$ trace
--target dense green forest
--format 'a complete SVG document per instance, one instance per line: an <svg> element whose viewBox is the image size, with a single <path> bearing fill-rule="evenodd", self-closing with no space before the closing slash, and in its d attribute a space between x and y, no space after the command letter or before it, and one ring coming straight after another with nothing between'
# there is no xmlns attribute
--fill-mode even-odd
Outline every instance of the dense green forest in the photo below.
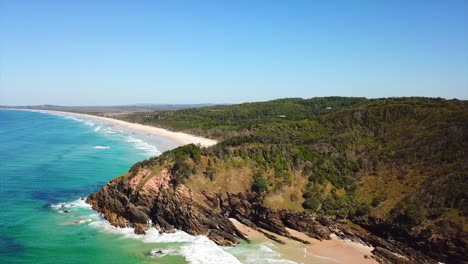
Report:
<svg viewBox="0 0 468 264"><path fill-rule="evenodd" d="M277 123L288 123L289 121L310 119L320 115L336 112L344 107L357 104L365 101L365 98L343 97L329 97L325 98L317 98L309 99L293 98L281 99L264 102L246 103L235 105L210 106L206 107L185 109L177 111L157 111L150 113L146 112L134 113L121 117L128 121L141 123L163 127L173 130L189 132L208 137L219 139L225 139L237 135L244 134L261 126L266 124Z"/></svg>
<svg viewBox="0 0 468 264"><path fill-rule="evenodd" d="M183 183L192 188L226 192L249 191L256 193L268 208L285 209L334 216L365 228L383 237L404 241L417 248L424 250L432 243L446 243L445 252L434 252L434 254L460 255L456 248L466 248L468 227L467 221L468 205L468 103L463 101L428 98L395 98L373 99L336 97L305 99L283 99L260 103L207 107L174 111L159 111L149 114L134 113L124 119L165 127L174 130L191 132L224 140L212 147L205 148L189 145L167 152L160 156L135 165L132 170L145 166L161 167L170 164L175 185ZM232 174L236 177L237 185L229 184Z"/></svg>

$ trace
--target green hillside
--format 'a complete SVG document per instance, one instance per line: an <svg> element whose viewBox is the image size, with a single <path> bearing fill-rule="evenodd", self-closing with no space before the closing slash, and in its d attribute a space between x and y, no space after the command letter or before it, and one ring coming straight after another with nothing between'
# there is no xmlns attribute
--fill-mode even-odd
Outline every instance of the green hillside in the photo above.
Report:
<svg viewBox="0 0 468 264"><path fill-rule="evenodd" d="M336 112L344 107L357 104L365 101L365 98L343 97L325 97L308 99L294 98L281 99L264 102L246 103L234 105L213 106L185 109L177 111L157 111L150 113L135 113L122 117L125 120L168 128L172 130L183 131L217 139L225 139L237 135L244 134L256 129L262 125L273 123L288 123L289 121L298 120L310 119L320 115Z"/></svg>
<svg viewBox="0 0 468 264"><path fill-rule="evenodd" d="M441 261L456 262L466 261L468 197L468 104L462 101L425 98L393 98L369 100L361 98L330 97L307 99L284 99L261 103L208 107L170 112L156 112L143 122L189 132L226 139L214 147L203 149L190 145L167 152L159 157L137 164L132 168L134 172L143 167L157 168L170 167L174 186L183 184L196 192L212 191L225 196L229 193L252 192L258 196L265 207L276 210L304 211L313 214L331 216L348 221L352 227L358 225L382 237L401 241ZM135 115L127 118L136 119L142 116Z"/></svg>

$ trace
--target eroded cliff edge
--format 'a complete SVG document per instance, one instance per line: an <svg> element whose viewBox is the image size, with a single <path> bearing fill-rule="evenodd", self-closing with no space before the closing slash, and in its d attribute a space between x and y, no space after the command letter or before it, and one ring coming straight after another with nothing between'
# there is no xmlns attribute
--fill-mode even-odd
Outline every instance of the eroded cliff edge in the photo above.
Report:
<svg viewBox="0 0 468 264"><path fill-rule="evenodd" d="M171 172L175 167L157 168L137 164L130 172L114 179L104 186L100 191L89 196L87 202L114 226L123 227L134 227L136 233L144 233L147 228L153 226L161 232L172 232L176 229L181 230L193 235L202 235L207 236L217 244L227 246L235 245L242 239L248 240L232 223L229 218L233 218L248 226L260 231L267 230L276 234L308 243L291 235L286 228L292 228L319 240L330 239L330 234L334 233L342 238L346 238L375 247L373 257L381 263L437 263L436 261L401 243L388 241L358 229L351 228L346 221L340 220L333 217L321 217L305 212L297 212L289 210L272 210L262 205L262 197L258 194L247 189L241 192L227 192L195 191L183 183L179 183ZM267 237L278 242L283 243L280 238L264 232ZM223 188L229 190L240 189L234 180L232 188Z"/></svg>

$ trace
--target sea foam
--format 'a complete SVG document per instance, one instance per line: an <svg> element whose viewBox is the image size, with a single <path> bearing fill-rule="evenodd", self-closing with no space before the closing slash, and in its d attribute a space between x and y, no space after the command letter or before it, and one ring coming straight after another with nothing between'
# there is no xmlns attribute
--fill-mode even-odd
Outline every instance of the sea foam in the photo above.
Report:
<svg viewBox="0 0 468 264"><path fill-rule="evenodd" d="M92 148L99 149L108 149L111 147L109 146L95 146Z"/></svg>
<svg viewBox="0 0 468 264"><path fill-rule="evenodd" d="M144 234L135 234L133 228L128 227L122 228L113 226L96 212L91 209L91 205L86 203L86 197L69 202L63 202L51 205L51 208L56 209L59 213L63 212L62 209L78 208L82 208L89 212L72 222L72 224L85 224L102 232L115 234L127 239L136 239L146 243L182 243L182 245L173 245L168 249L163 249L164 254L159 257L169 254L182 256L191 264L216 264L220 263L233 264L257 264L261 263L270 264L296 264L298 262L282 259L280 254L275 250L276 246L272 243L264 243L256 245L250 245L247 247L221 247L217 245L206 236L195 236L179 230L173 233L161 233L154 227L149 228ZM242 263L236 256L242 257ZM73 215L75 211L68 214ZM150 253L148 257L152 257Z"/></svg>
<svg viewBox="0 0 468 264"><path fill-rule="evenodd" d="M87 203L86 202L86 197L82 197L74 201L68 202L63 202L51 205L51 208L57 209L79 208L87 208L91 209L91 205Z"/></svg>
<svg viewBox="0 0 468 264"><path fill-rule="evenodd" d="M279 253L275 251L276 247L273 243L269 242L258 244L252 244L247 247L240 246L233 248L225 248L234 255L241 257L244 264L260 264L258 263L265 264L296 264L298 263L290 260L283 259Z"/></svg>
<svg viewBox="0 0 468 264"><path fill-rule="evenodd" d="M114 227L106 221L102 219L102 220L91 222L89 225L101 231L117 234L121 235L126 238L137 239L145 243L185 243L180 249L173 249L171 254L182 255L190 264L216 264L220 263L233 264L240 264L241 262L231 254L225 251L219 246L204 236L194 236L179 230L173 233L160 233L156 228L149 228L144 235L134 233L134 229L129 227L125 228Z"/></svg>
<svg viewBox="0 0 468 264"><path fill-rule="evenodd" d="M196 238L196 240L188 244L181 247L180 252L185 258L189 262L193 264L215 264L219 263L234 264L240 264L241 262L235 257L231 254L225 251L220 247L206 237L201 236Z"/></svg>
<svg viewBox="0 0 468 264"><path fill-rule="evenodd" d="M102 232L116 234L129 239L136 239L146 243L183 243L180 247L175 245L171 245L170 251L170 255L178 255L182 256L191 264L216 264L220 263L233 264L240 264L241 262L231 254L204 236L194 236L179 230L173 233L161 233L154 227L150 228L143 234L135 234L133 228L127 227L123 228L112 226L109 222L102 218L99 214L92 210L90 205L85 202L85 198L81 198L71 202L64 202L51 205L51 207L57 210L73 208L85 208L89 210L89 215L80 217L82 219L72 222L76 224L86 224ZM164 249L163 252L168 252L168 249Z"/></svg>
<svg viewBox="0 0 468 264"><path fill-rule="evenodd" d="M126 139L127 142L132 143L135 148L142 150L146 152L151 155L156 156L161 154L161 152L154 146L142 140L143 139L136 138L132 136L128 136Z"/></svg>

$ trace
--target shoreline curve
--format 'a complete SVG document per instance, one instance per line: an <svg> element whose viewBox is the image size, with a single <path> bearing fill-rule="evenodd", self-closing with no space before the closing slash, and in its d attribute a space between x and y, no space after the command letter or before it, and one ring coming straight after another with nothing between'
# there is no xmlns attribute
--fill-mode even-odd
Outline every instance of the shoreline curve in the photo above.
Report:
<svg viewBox="0 0 468 264"><path fill-rule="evenodd" d="M54 114L64 114L76 116L78 117L89 118L106 122L121 126L128 129L146 133L151 135L163 137L171 140L181 146L189 144L201 145L199 146L203 147L209 147L217 144L219 142L217 140L202 137L182 132L177 132L171 131L166 129L153 126L139 124L137 123L133 123L113 118L72 112L60 111L49 110L29 109L8 109L11 110L27 111Z"/></svg>

